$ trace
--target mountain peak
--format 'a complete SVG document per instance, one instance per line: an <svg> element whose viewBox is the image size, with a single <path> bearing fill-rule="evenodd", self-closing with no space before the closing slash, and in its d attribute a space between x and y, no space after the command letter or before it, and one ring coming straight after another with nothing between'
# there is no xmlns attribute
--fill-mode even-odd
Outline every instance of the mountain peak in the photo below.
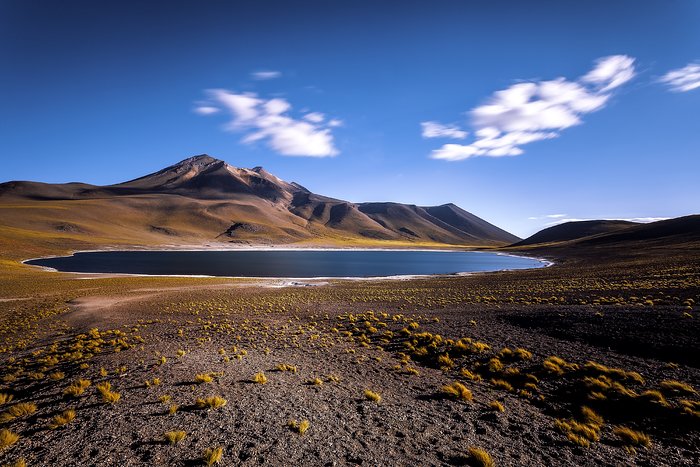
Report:
<svg viewBox="0 0 700 467"><path fill-rule="evenodd" d="M208 164L224 162L220 160L212 157L207 154L202 154L193 156L183 160L174 165L177 166L197 166L210 165Z"/></svg>

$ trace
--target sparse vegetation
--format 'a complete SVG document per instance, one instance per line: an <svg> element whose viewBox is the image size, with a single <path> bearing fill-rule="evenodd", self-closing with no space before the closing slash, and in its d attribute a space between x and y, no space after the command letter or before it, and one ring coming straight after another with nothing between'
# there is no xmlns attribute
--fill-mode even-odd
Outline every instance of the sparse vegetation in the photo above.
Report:
<svg viewBox="0 0 700 467"><path fill-rule="evenodd" d="M67 409L60 414L53 417L49 424L49 428L53 430L66 425L74 420L76 416L76 411L72 409Z"/></svg>
<svg viewBox="0 0 700 467"><path fill-rule="evenodd" d="M211 396L213 397L201 398L197 398L195 402L195 406L200 409L217 409L223 407L227 404L227 400L220 396Z"/></svg>
<svg viewBox="0 0 700 467"><path fill-rule="evenodd" d="M36 404L32 403L28 403L18 403L10 407L0 414L0 423L6 423L20 417L26 417L34 414L37 410Z"/></svg>
<svg viewBox="0 0 700 467"><path fill-rule="evenodd" d="M459 382L455 382L451 384L446 385L441 388L442 392L447 395L458 400L465 401L471 401L473 397L472 393L466 386Z"/></svg>
<svg viewBox="0 0 700 467"><path fill-rule="evenodd" d="M364 391L364 395L366 399L377 403L381 402L382 398L380 394L370 390L368 389Z"/></svg>
<svg viewBox="0 0 700 467"><path fill-rule="evenodd" d="M268 382L268 378L266 376L263 372L258 372L260 373L257 373L253 376L252 381L259 384L265 384Z"/></svg>
<svg viewBox="0 0 700 467"><path fill-rule="evenodd" d="M475 447L469 447L467 451L467 458L474 466L479 467L495 467L495 463L489 453L485 450L481 448Z"/></svg>
<svg viewBox="0 0 700 467"><path fill-rule="evenodd" d="M167 443L171 445L176 445L186 437L186 432L182 431L169 431L164 434L164 438Z"/></svg>
<svg viewBox="0 0 700 467"><path fill-rule="evenodd" d="M204 450L203 457L203 461L207 466L211 466L220 462L223 456L223 447L216 447L214 448L208 448Z"/></svg>
<svg viewBox="0 0 700 467"><path fill-rule="evenodd" d="M302 435L308 430L310 426L310 422L307 420L303 420L299 422L296 421L298 420L291 420L288 422L288 426L294 431Z"/></svg>
<svg viewBox="0 0 700 467"><path fill-rule="evenodd" d="M16 443L20 439L19 435L7 429L0 429L0 452Z"/></svg>

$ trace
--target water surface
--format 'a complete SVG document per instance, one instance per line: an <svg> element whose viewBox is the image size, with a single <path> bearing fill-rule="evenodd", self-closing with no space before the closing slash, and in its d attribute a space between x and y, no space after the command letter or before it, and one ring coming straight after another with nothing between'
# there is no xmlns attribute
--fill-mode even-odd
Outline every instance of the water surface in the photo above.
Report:
<svg viewBox="0 0 700 467"><path fill-rule="evenodd" d="M209 276L285 278L342 277L375 277L384 276L449 274L543 267L544 263L536 259L481 252L398 250L233 250L223 251L208 250L204 251L122 251L78 252L71 256L27 260L27 264L48 267L64 272L141 274L156 275L204 275Z"/></svg>

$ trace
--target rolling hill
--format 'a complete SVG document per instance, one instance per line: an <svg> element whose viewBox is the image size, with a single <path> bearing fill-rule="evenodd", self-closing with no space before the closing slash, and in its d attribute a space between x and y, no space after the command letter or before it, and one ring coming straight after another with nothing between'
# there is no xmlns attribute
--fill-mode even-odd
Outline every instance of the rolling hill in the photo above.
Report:
<svg viewBox="0 0 700 467"><path fill-rule="evenodd" d="M219 242L240 243L354 245L385 243L424 245L500 246L514 243L518 238L452 204L427 207L394 203L354 203L313 193L299 184L286 182L261 168L238 168L206 155L189 158L146 176L115 185L99 186L82 183L50 184L22 181L14 181L0 184L0 207L3 213L0 223L0 235L8 247L12 242L7 238L32 237L49 243L84 244L131 244L135 245L196 244Z"/></svg>
<svg viewBox="0 0 700 467"><path fill-rule="evenodd" d="M568 241L595 235L608 233L631 227L639 224L633 222L618 220L592 220L586 221L568 222L546 228L523 240L511 246L523 246L537 244L554 243Z"/></svg>
<svg viewBox="0 0 700 467"><path fill-rule="evenodd" d="M545 229L526 239L509 246L506 248L532 251L545 251L587 254L616 251L621 254L639 254L660 248L666 251L695 249L700 248L700 215L690 215L649 223L635 223L624 221L608 221L604 220L575 222L567 223Z"/></svg>

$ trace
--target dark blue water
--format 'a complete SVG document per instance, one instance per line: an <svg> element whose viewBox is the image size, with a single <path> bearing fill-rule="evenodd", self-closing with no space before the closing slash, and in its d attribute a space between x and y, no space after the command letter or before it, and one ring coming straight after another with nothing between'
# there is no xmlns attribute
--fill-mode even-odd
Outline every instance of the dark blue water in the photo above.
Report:
<svg viewBox="0 0 700 467"><path fill-rule="evenodd" d="M210 251L118 251L77 253L72 256L29 260L28 264L48 267L67 272L148 274L153 275L206 275L210 276L308 278L317 277L361 277L446 274L541 267L545 264L536 259L498 255L494 253L396 250L392 251L363 250L325 251L298 250L290 251Z"/></svg>

